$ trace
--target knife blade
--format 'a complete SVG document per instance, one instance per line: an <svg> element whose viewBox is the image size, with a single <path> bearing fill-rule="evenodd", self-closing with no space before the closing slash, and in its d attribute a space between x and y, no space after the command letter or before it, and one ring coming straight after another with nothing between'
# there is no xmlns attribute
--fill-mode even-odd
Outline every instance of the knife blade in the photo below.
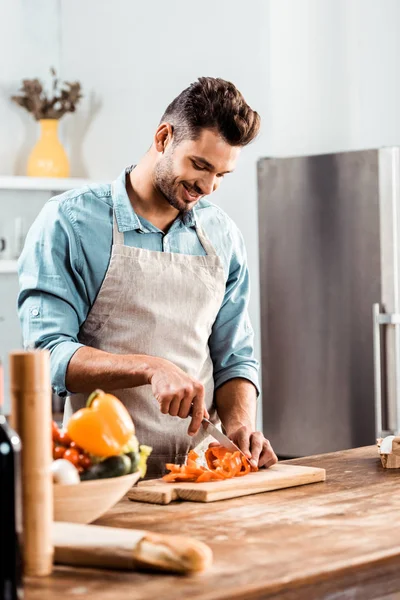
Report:
<svg viewBox="0 0 400 600"><path fill-rule="evenodd" d="M233 452L239 451L241 455L245 457L246 461L250 463L249 459L247 457L234 442L233 442L212 423L208 419L204 418L202 420L202 426L205 431L209 434L224 447Z"/></svg>

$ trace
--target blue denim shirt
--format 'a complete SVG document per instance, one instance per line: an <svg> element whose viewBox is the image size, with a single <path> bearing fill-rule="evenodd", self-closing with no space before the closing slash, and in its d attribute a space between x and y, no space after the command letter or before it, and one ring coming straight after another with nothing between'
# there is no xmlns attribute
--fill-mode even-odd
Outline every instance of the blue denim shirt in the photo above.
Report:
<svg viewBox="0 0 400 600"><path fill-rule="evenodd" d="M47 348L51 354L51 372L53 389L60 397L68 394L65 381L68 363L73 355L82 345L78 340L79 331L96 299L108 267L111 252L113 207L110 184L98 184L67 192L51 199L47 202L30 229L18 264L20 288L18 307L25 347ZM134 212L126 191L124 170L115 183L115 210L118 227L124 235L126 245L156 251L200 255L206 254L196 234L195 221L199 222L223 262L226 279L226 292L209 339L210 352L214 367L214 378L216 387L235 377L250 379L259 391L258 376L258 364L253 353L253 331L248 318L249 279L245 249L241 233L229 217L218 207L203 198L184 218L177 217L166 234ZM139 295L141 290L131 290Z"/></svg>

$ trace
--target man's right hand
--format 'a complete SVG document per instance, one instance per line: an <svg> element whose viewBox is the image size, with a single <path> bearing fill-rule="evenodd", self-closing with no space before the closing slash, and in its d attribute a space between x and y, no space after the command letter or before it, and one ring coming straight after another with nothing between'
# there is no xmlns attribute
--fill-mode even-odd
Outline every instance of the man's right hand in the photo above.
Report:
<svg viewBox="0 0 400 600"><path fill-rule="evenodd" d="M188 435L194 435L198 432L203 418L210 418L205 405L205 395L204 386L197 380L166 359L152 357L150 364L150 371L149 382L152 387L152 391L159 404L162 413L185 419L191 414L192 419L188 431Z"/></svg>
<svg viewBox="0 0 400 600"><path fill-rule="evenodd" d="M154 395L159 403L161 411L165 414L186 418L190 415L192 419L188 431L189 435L194 435L198 432L203 417L209 417L205 404L205 393L203 385L171 362L163 358L146 355L120 355L85 346L77 350L70 360L66 375L67 389L72 392L89 393L99 388L105 391L129 388L150 384Z"/></svg>

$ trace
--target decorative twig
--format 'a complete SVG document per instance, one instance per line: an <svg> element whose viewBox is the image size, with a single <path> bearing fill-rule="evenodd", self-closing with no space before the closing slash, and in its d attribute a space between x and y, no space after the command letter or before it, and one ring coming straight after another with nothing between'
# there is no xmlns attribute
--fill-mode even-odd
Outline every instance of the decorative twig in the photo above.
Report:
<svg viewBox="0 0 400 600"><path fill-rule="evenodd" d="M53 95L50 99L43 90L41 82L37 79L23 79L19 94L11 97L12 101L24 108L33 115L36 120L47 119L60 119L66 112L75 112L77 105L82 97L81 90L81 86L79 82L69 82L65 81L61 83L57 77L55 69L51 67L50 71L53 78L52 91Z"/></svg>

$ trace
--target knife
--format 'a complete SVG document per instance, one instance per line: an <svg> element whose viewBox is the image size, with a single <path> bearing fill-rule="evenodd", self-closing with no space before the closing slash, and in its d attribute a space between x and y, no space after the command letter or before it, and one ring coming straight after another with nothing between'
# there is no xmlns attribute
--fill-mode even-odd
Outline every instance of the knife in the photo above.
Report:
<svg viewBox="0 0 400 600"><path fill-rule="evenodd" d="M205 431L209 434L224 447L233 452L239 451L241 455L242 455L250 465L250 461L245 454L241 451L239 447L223 433L211 422L208 419L204 418L202 420L202 426Z"/></svg>

